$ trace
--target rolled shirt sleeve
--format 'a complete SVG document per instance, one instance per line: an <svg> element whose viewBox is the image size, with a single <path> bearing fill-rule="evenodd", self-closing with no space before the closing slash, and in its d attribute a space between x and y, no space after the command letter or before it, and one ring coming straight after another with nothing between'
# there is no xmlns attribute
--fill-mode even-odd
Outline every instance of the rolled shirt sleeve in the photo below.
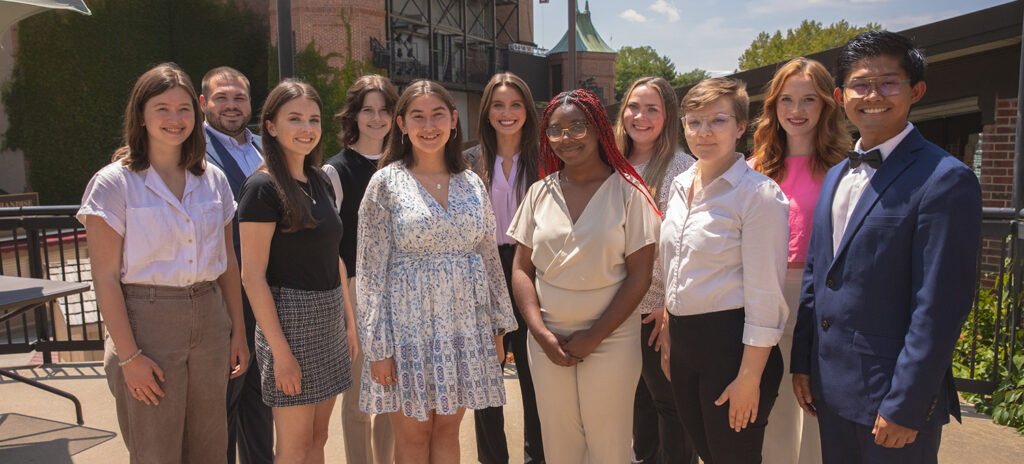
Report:
<svg viewBox="0 0 1024 464"><path fill-rule="evenodd" d="M783 293L787 262L789 233L788 220L788 201L779 187L773 181L759 184L745 209L741 227L741 253L743 265L743 291L745 314L745 322L742 343L752 346L767 347L776 345L782 337L789 311Z"/></svg>

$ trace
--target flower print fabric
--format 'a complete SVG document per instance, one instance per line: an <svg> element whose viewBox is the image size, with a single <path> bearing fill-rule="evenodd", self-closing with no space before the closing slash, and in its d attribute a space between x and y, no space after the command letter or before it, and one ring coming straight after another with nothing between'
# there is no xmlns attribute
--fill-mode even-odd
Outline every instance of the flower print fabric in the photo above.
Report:
<svg viewBox="0 0 1024 464"><path fill-rule="evenodd" d="M495 220L483 182L469 170L451 176L446 211L401 163L394 163L373 174L359 210L356 284L358 299L357 327L365 355L360 398L360 410L374 414L402 411L404 415L426 422L432 409L439 414L453 414L461 407L476 409L504 405L505 392L493 336L495 330L513 331L516 326L494 238ZM370 378L369 362L394 357L398 381L390 386L379 385Z"/></svg>

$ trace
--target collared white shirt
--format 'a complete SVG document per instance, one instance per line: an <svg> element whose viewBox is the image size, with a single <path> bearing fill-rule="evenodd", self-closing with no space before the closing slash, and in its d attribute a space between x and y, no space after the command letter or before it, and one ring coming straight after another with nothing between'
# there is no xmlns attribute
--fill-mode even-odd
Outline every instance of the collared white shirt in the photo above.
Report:
<svg viewBox="0 0 1024 464"><path fill-rule="evenodd" d="M855 207L876 170L865 163L860 163L856 168L850 169L843 175L837 186L832 205L833 243L833 252L837 253L850 218ZM909 121L903 131L874 148L880 150L883 163L904 138L913 130L914 126ZM858 139L854 149L861 154L867 152L861 148L862 139Z"/></svg>
<svg viewBox="0 0 1024 464"><path fill-rule="evenodd" d="M735 162L727 171L693 195L692 204L688 205L687 200L697 169L696 165L676 177L670 188L668 204L661 228L659 252L665 278L666 307L671 314L678 316L696 315L744 307L745 321L742 342L749 346L772 347L781 339L789 311L782 293L787 264L789 232L788 223L788 200L774 181L746 165L742 154L737 153Z"/></svg>
<svg viewBox="0 0 1024 464"><path fill-rule="evenodd" d="M240 144L235 138L225 134L209 126L208 122L204 122L204 127L210 127L208 134L212 133L224 146L232 156L244 175L248 177L259 167L263 160L262 156L253 143L254 136L246 127L243 131L245 142Z"/></svg>
<svg viewBox="0 0 1024 464"><path fill-rule="evenodd" d="M506 233L517 210L517 193L515 187L515 182L518 169L519 152L512 156L512 165L510 171L510 178L505 178L502 165L503 161L500 156L495 156L494 173L491 181L490 198L496 222L496 239L498 245L515 244L516 242Z"/></svg>
<svg viewBox="0 0 1024 464"><path fill-rule="evenodd" d="M200 282L215 280L226 271L227 261L224 227L232 221L235 208L232 193L226 178L220 170L208 168L201 177L187 172L184 193L180 202L173 194L156 171L150 168L137 172L131 171L118 160L97 171L87 186L76 218L84 224L87 215L99 216L123 238L122 252L121 283L183 287Z"/></svg>

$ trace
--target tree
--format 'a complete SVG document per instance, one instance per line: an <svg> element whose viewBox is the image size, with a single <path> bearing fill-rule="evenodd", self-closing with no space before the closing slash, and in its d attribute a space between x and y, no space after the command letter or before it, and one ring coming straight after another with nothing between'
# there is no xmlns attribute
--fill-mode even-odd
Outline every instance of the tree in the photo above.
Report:
<svg viewBox="0 0 1024 464"><path fill-rule="evenodd" d="M796 29L788 29L784 36L781 30L777 30L773 35L766 32L761 32L739 58L739 66L740 70L752 69L841 46L856 35L865 31L882 29L879 23L868 23L864 26L853 26L843 19L824 28L821 22L810 20L803 20Z"/></svg>
<svg viewBox="0 0 1024 464"><path fill-rule="evenodd" d="M710 73L699 68L695 68L687 73L677 74L675 78L671 80L672 87L683 87L694 84L711 77Z"/></svg>
<svg viewBox="0 0 1024 464"><path fill-rule="evenodd" d="M709 72L696 68L687 73L678 74L674 63L667 56L659 55L651 46L632 47L624 46L619 49L615 67L616 77L615 88L615 100L620 100L633 82L640 77L653 76L662 77L671 83L675 87L690 85L710 76Z"/></svg>

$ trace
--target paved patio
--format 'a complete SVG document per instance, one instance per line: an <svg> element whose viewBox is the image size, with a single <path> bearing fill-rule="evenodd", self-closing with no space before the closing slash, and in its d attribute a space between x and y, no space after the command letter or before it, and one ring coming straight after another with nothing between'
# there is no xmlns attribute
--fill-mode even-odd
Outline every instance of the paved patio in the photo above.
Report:
<svg viewBox="0 0 1024 464"><path fill-rule="evenodd" d="M75 426L73 405L70 401L5 378L0 380L0 463L38 464L108 464L128 462L128 455L119 436L114 407L100 362L59 364L46 367L26 367L16 369L16 373L73 393L82 401L84 411L85 427ZM944 428L939 462L945 464L963 463L1006 464L1019 464L1024 453L1024 439L1011 429L993 424L987 416L974 413L972 407L965 406L964 424L953 423ZM518 384L514 368L506 369L506 384L510 407L505 408L506 426L512 463L522 462L522 423ZM327 462L344 464L344 445L341 433L340 410L332 418L330 439L327 445ZM472 414L467 413L461 427L462 463L477 463ZM21 366L31 360L31 356L0 356L0 366Z"/></svg>

